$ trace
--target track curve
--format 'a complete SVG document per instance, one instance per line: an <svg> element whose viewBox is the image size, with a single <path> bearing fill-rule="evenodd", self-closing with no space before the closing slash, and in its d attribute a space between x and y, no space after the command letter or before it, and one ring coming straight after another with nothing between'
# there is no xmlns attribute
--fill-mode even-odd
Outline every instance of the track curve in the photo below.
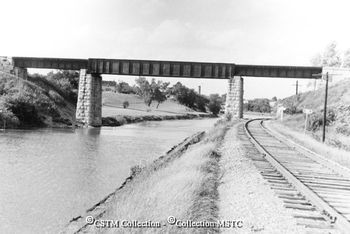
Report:
<svg viewBox="0 0 350 234"><path fill-rule="evenodd" d="M335 163L332 163L320 156L306 150L302 147L296 144L292 144L265 127L263 123L267 119L253 119L246 122L244 126L244 131L251 142L262 155L261 159L255 158L255 163L264 178L268 181L279 197L283 199L286 208L293 209L294 217L298 218L298 224L311 228L313 230L334 230L335 228L345 233L350 233L350 174L348 170Z"/></svg>

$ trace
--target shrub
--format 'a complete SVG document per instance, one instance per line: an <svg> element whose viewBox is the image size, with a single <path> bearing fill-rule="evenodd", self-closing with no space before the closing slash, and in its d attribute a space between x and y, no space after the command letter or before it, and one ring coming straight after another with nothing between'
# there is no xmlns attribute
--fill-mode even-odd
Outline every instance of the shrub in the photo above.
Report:
<svg viewBox="0 0 350 234"><path fill-rule="evenodd" d="M336 128L336 132L342 134L346 136L350 136L350 128L349 124L344 123L340 123Z"/></svg>
<svg viewBox="0 0 350 234"><path fill-rule="evenodd" d="M129 106L129 102L128 101L124 101L123 104L123 108L128 108Z"/></svg>
<svg viewBox="0 0 350 234"><path fill-rule="evenodd" d="M229 122L233 119L233 117L232 113L226 113L225 115L225 119L228 123Z"/></svg>
<svg viewBox="0 0 350 234"><path fill-rule="evenodd" d="M27 100L23 98L20 97L15 99L11 99L9 102L9 110L17 117L19 121L21 126L39 126L43 124L41 119L35 106Z"/></svg>
<svg viewBox="0 0 350 234"><path fill-rule="evenodd" d="M303 112L300 108L299 110L296 106L290 106L292 107L288 107L284 110L284 114L285 113L290 115L299 114Z"/></svg>
<svg viewBox="0 0 350 234"><path fill-rule="evenodd" d="M309 116L307 124L307 130L316 131L322 126L323 126L323 111L315 113L314 113ZM326 126L328 126L335 121L336 115L335 117L335 113L333 110L329 110L327 111L326 120Z"/></svg>
<svg viewBox="0 0 350 234"><path fill-rule="evenodd" d="M256 98L258 99L250 100L248 101L247 110L249 111L258 112L269 113L271 112L270 103L269 105L269 100L265 98Z"/></svg>
<svg viewBox="0 0 350 234"><path fill-rule="evenodd" d="M17 117L11 112L7 110L2 107L0 107L0 129L3 128L15 128L19 126L20 124L20 123Z"/></svg>

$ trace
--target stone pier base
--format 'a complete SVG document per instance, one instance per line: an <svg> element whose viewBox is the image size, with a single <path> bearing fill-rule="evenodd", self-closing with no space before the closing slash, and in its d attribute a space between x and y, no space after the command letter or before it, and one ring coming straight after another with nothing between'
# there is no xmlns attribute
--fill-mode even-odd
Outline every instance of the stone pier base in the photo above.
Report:
<svg viewBox="0 0 350 234"><path fill-rule="evenodd" d="M26 80L28 77L28 75L27 68L15 67L13 61L11 57L8 57L0 56L0 71L6 73L17 76L18 77Z"/></svg>
<svg viewBox="0 0 350 234"><path fill-rule="evenodd" d="M243 78L241 77L237 77L237 76L229 79L228 84L228 90L226 98L225 114L230 114L235 118L243 118Z"/></svg>
<svg viewBox="0 0 350 234"><path fill-rule="evenodd" d="M102 77L98 74L87 74L85 69L80 70L79 86L77 106L76 113L76 121L86 126L92 126L97 127L102 125Z"/></svg>
<svg viewBox="0 0 350 234"><path fill-rule="evenodd" d="M14 67L13 72L14 75L21 78L25 80L27 80L28 76L27 68L24 68Z"/></svg>

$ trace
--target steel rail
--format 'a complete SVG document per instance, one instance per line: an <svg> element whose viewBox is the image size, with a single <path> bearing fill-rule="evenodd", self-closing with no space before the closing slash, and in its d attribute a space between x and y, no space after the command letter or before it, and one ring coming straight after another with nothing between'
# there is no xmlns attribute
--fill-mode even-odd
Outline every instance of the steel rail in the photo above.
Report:
<svg viewBox="0 0 350 234"><path fill-rule="evenodd" d="M344 216L339 213L325 201L316 193L313 191L302 182L290 171L284 166L260 144L250 131L248 127L249 123L253 121L261 121L260 125L265 118L260 118L258 119L253 119L248 121L244 124L244 128L247 135L250 140L258 150L258 151L264 155L266 160L282 174L285 179L289 182L303 195L324 215L340 230L345 233L348 233L350 229L350 223Z"/></svg>
<svg viewBox="0 0 350 234"><path fill-rule="evenodd" d="M333 161L328 159L305 147L297 143L275 131L266 127L264 124L261 124L262 128L270 134L287 145L292 145L295 150L309 158L316 161L324 166L345 176L350 178L350 169L347 168Z"/></svg>

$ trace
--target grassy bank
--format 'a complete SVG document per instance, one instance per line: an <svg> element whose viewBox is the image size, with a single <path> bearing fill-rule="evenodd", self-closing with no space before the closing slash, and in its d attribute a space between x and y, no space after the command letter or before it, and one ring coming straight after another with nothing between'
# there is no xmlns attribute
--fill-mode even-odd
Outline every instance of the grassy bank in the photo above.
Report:
<svg viewBox="0 0 350 234"><path fill-rule="evenodd" d="M135 123L145 121L177 120L186 119L190 119L208 117L215 117L214 115L202 112L198 112L191 109L173 100L167 100L159 105L157 109L157 104L153 103L151 106L147 106L142 99L142 98L134 94L126 94L111 92L107 91L102 93L103 97L102 116L103 114L102 123L103 126L120 126L126 124ZM126 100L130 105L126 108L123 107L123 104Z"/></svg>
<svg viewBox="0 0 350 234"><path fill-rule="evenodd" d="M65 92L52 82L41 77L28 77L27 81L6 73L0 72L0 128L21 128L44 127L62 127L73 126L75 113L75 105Z"/></svg>
<svg viewBox="0 0 350 234"><path fill-rule="evenodd" d="M176 101L171 99L166 100L157 107L157 103L153 103L149 106L146 105L143 99L139 96L135 94L128 94L118 93L107 91L102 92L102 101L103 107L102 114L104 117L111 116L119 115L128 116L138 116L155 115L159 116L166 115L181 115L190 113L197 114L206 114L202 112L197 112L185 106L180 104ZM128 102L129 106L126 108L122 107L124 102Z"/></svg>
<svg viewBox="0 0 350 234"><path fill-rule="evenodd" d="M203 135L198 136L193 140L188 140L178 146L151 164L144 166L137 166L132 169L132 177L123 186L97 206L90 210L84 215L73 220L66 231L69 233L79 230L82 232L116 232L147 233L185 232L189 233L202 232L208 232L208 233L219 232L216 228L198 229L191 228L187 229L181 229L168 223L167 218L173 215L177 220L210 221L216 221L218 218L218 193L217 189L220 178L219 179L220 172L219 163L221 156L217 150L228 128L228 124L222 120L212 129ZM91 225L86 225L85 216L91 215L96 219L131 220L145 221L149 220L159 222L163 225L159 228L143 229L126 229L122 228L118 229L99 229Z"/></svg>
<svg viewBox="0 0 350 234"><path fill-rule="evenodd" d="M288 124L283 124L279 121L266 121L267 126L271 128L275 131L284 136L291 139L297 143L319 154L324 156L328 159L338 163L339 164L350 169L350 162L349 151L330 145L324 144L317 140L310 134L304 134L299 128L299 131L296 130ZM291 120L290 123L294 127L296 124L293 125Z"/></svg>
<svg viewBox="0 0 350 234"><path fill-rule="evenodd" d="M325 144L330 146L336 148L343 150L350 151L350 136L348 132L350 128L347 124L341 120L337 119L336 120L326 125L326 135ZM306 118L304 114L296 114L294 115L285 115L283 121L277 120L278 123L292 130L306 135L314 139L319 142L322 142L322 135L323 133L322 128L322 124L314 130L311 130L307 128L304 132L305 124L305 118ZM350 116L350 111L349 114Z"/></svg>
<svg viewBox="0 0 350 234"><path fill-rule="evenodd" d="M350 80L346 79L330 86L329 89L328 100L326 144L344 150L350 151ZM286 107L301 113L290 115L286 115L282 124L298 132L304 132L305 117L301 109L312 109L314 113L310 115L309 122L307 125L307 130L306 134L318 141L321 141L322 137L323 112L324 98L324 88L322 88L317 90L299 94L284 99L280 102Z"/></svg>
<svg viewBox="0 0 350 234"><path fill-rule="evenodd" d="M104 117L102 119L102 125L105 126L120 126L125 124L136 123L146 121L152 121L173 120L178 120L191 119L209 117L217 117L212 115L206 114L184 114L182 115L161 115L159 116L155 115L135 116L124 116Z"/></svg>
<svg viewBox="0 0 350 234"><path fill-rule="evenodd" d="M52 81L45 76L36 75L30 76L25 80L10 74L0 72L0 128L27 128L50 127L74 127L75 121L76 89L72 90L70 85L65 77L65 74L57 73L62 78L51 77ZM145 105L141 97L133 94L125 94L110 92L103 92L103 104L102 108L103 120L103 126L118 126L130 123L135 123L145 121L176 120L177 119L191 119L199 117L210 117L210 114L195 111L180 104L173 100L167 100L158 106L154 103L150 106ZM122 106L126 100L129 104L128 109Z"/></svg>

